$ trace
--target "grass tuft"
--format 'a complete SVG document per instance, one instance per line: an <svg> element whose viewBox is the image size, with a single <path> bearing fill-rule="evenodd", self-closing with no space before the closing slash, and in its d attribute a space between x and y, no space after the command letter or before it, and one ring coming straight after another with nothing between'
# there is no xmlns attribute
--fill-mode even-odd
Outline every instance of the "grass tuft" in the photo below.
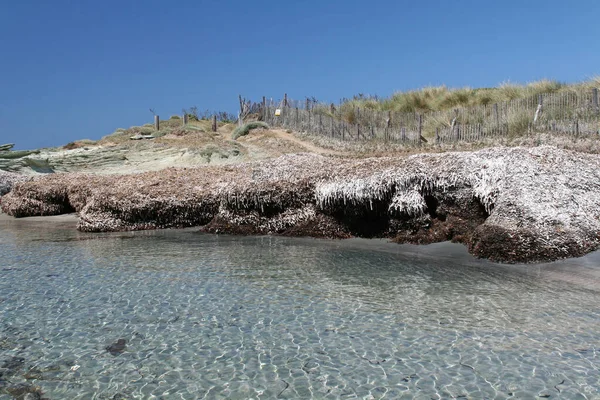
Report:
<svg viewBox="0 0 600 400"><path fill-rule="evenodd" d="M238 139L238 138L249 134L250 130L255 129L261 128L264 129L269 129L269 125L263 122L259 121L254 121L245 124L235 129L232 133L232 139L234 140Z"/></svg>

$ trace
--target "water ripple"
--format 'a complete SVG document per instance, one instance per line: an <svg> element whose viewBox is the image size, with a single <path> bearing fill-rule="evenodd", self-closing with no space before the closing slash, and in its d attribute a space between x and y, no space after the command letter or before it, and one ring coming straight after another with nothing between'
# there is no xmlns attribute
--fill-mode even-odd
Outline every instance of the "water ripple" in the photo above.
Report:
<svg viewBox="0 0 600 400"><path fill-rule="evenodd" d="M96 235L78 233L69 228L0 222L0 274L0 399L14 398L10 393L18 385L40 388L49 399L256 398L473 398L600 398L600 361L596 352L600 337L600 293L594 285L580 286L572 279L557 279L573 266L510 267L478 262L448 247L448 254L365 241L346 242L262 237L249 238L203 235L190 230Z"/></svg>

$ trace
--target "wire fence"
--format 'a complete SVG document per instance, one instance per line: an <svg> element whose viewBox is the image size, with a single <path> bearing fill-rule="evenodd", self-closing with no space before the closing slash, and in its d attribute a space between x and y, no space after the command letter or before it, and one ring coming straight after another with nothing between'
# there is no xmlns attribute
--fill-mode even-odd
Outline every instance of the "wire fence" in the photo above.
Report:
<svg viewBox="0 0 600 400"><path fill-rule="evenodd" d="M263 120L272 126L343 140L370 140L377 139L418 145L424 142L445 143L462 141L473 142L489 138L540 132L574 135L600 135L600 110L598 96L598 88L594 89L543 94L504 102L473 107L457 108L451 110L408 113L355 108L349 110L342 105L326 105L317 103L313 100L299 101L289 100L286 95L283 100L275 101L264 98L262 103L254 103L252 107L253 111L260 114Z"/></svg>

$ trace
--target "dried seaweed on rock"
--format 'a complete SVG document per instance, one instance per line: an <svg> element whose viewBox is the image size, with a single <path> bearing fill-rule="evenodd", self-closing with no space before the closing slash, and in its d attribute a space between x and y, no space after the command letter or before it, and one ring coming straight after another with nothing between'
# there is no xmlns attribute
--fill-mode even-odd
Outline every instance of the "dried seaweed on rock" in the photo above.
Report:
<svg viewBox="0 0 600 400"><path fill-rule="evenodd" d="M429 240L454 239L466 243L474 255L505 261L529 261L553 259L583 254L596 248L600 242L600 159L596 156L544 146L532 148L493 148L470 152L456 152L361 159L335 158L312 154L287 155L274 159L235 165L174 169L120 176L95 176L72 174L57 174L17 184L12 192L3 197L2 208L6 213L17 216L44 215L74 210L80 213L79 230L108 231L181 227L207 225L209 231L240 233L261 233L302 234L331 237L346 237L351 232L361 234L356 224L371 224L368 235L409 240L412 234ZM321 234L311 233L310 229L320 230Z"/></svg>
<svg viewBox="0 0 600 400"><path fill-rule="evenodd" d="M29 178L23 176L18 174L0 170L0 197L10 192L12 188L16 183L25 181L29 179Z"/></svg>

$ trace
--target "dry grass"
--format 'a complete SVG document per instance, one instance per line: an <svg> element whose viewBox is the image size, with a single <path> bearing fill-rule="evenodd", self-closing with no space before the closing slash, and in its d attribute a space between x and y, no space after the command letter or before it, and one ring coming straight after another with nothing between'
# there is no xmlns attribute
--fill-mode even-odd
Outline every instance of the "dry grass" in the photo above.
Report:
<svg viewBox="0 0 600 400"><path fill-rule="evenodd" d="M421 89L395 93L390 98L378 99L361 96L357 96L342 103L341 107L344 115L352 115L351 111L357 108L380 111L413 112L443 111L458 108L486 105L535 96L539 94L567 92L576 92L600 86L600 77L596 77L585 82L571 85L565 84L557 81L544 79L526 84L517 84L509 82L505 82L494 88L450 88L446 86L428 87Z"/></svg>
<svg viewBox="0 0 600 400"><path fill-rule="evenodd" d="M259 121L253 121L244 124L235 129L232 133L232 139L235 140L243 136L246 136L251 130L256 129L269 129L269 125L263 122Z"/></svg>
<svg viewBox="0 0 600 400"><path fill-rule="evenodd" d="M212 122L207 120L191 121L187 124L183 126L181 118L177 118L171 117L170 119L160 122L160 130L156 131L153 124L146 124L142 126L134 126L127 129L120 128L111 134L103 137L96 143L100 145L109 144L118 144L129 143L132 136L141 135L151 135L156 138L162 138L169 135L176 136L189 136L195 139L194 135L203 134L213 135L212 128ZM218 127L217 131L220 133L230 133L234 128L234 124L228 123L218 122Z"/></svg>
<svg viewBox="0 0 600 400"><path fill-rule="evenodd" d="M375 135L383 138L388 118L390 119L389 131L397 133L401 127L410 132L421 132L422 136L430 141L438 134L449 139L455 136L467 134L473 140L485 136L502 136L512 138L526 135L533 130L538 131L550 130L570 133L575 120L580 124L580 130L588 134L598 134L600 130L600 122L597 114L591 105L591 88L600 88L600 78L595 78L583 83L568 85L556 81L542 80L523 85L504 83L495 88L466 88L452 89L445 86L429 87L418 90L397 93L385 99L360 95L345 101L333 109L323 104L314 106L313 113L353 125L359 124L368 130L372 128ZM538 99L539 95L543 95L543 107L537 118Z"/></svg>

